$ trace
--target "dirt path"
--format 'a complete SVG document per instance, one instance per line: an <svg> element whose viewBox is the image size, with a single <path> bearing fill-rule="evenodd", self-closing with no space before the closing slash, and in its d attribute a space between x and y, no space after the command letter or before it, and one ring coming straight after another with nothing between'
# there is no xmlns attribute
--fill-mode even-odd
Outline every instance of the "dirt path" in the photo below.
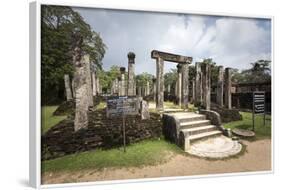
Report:
<svg viewBox="0 0 281 190"><path fill-rule="evenodd" d="M207 174L214 174L236 172L261 171L271 170L271 139L265 139L252 142L244 141L243 144L247 145L246 153L238 157L225 160L208 160L190 156L178 155L173 156L171 160L164 164L139 168L126 168L118 169L106 168L101 171L95 171L89 170L77 171L69 173L64 172L56 173L47 173L42 176L42 182L46 184L79 182L100 181L105 180L128 179L175 176L183 176Z"/></svg>

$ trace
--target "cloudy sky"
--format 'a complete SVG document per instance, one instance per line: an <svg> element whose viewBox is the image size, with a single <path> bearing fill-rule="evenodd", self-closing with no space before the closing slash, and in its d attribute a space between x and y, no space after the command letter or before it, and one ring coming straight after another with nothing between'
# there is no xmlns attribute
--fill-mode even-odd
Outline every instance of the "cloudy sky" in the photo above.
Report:
<svg viewBox="0 0 281 190"><path fill-rule="evenodd" d="M136 73L148 72L154 75L156 69L155 60L151 59L150 54L153 49L189 56L193 57L193 64L205 58L211 58L219 65L241 69L246 69L250 67L250 63L260 59L267 59L271 60L271 23L269 19L255 19L214 16L206 16L182 14L143 12L116 10L75 8L91 26L93 30L99 33L107 47L107 50L103 62L105 71L113 65L117 65L127 67L127 53L132 50L136 55ZM175 63L165 62L165 73L172 68L177 68Z"/></svg>

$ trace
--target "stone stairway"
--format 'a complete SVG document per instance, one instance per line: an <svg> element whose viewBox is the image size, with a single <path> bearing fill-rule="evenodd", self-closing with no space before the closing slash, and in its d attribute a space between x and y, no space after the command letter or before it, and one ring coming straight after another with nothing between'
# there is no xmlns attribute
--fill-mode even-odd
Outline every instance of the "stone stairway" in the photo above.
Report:
<svg viewBox="0 0 281 190"><path fill-rule="evenodd" d="M166 113L166 117L169 116L167 117L173 118L175 124L176 130L176 137L177 139L176 141L186 152L189 148L191 143L196 140L222 134L222 132L214 125L212 125L210 120L206 119L206 116L201 114L197 114L192 112L177 112L175 113ZM174 122L171 122L169 127L174 127L170 125ZM164 120L164 127L165 125L165 118Z"/></svg>

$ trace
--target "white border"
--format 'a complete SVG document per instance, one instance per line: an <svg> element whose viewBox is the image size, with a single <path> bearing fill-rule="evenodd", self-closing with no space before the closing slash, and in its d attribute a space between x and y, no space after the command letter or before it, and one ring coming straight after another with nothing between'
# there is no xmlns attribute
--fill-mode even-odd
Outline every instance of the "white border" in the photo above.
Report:
<svg viewBox="0 0 281 190"><path fill-rule="evenodd" d="M185 9L163 9L145 8L129 6L123 6L103 4L92 3L90 4L83 2L78 3L54 0L38 0L35 2L31 2L30 5L30 146L30 161L29 165L30 171L30 185L35 188L47 188L70 187L81 186L118 184L147 182L171 180L180 180L201 178L220 177L225 177L241 175L266 174L274 174L274 147L275 141L274 126L274 118L275 108L273 102L272 105L272 111L271 115L272 119L271 138L272 142L271 143L271 170L267 171L247 172L243 172L220 174L196 175L190 176L168 177L153 178L135 179L125 180L103 181L93 182L71 183L63 184L41 185L41 110L41 44L41 37L40 39L41 25L40 21L41 15L41 5L57 5L77 7L94 8L140 11L157 12L172 13L195 14L199 15L224 16L248 18L260 18L271 19L271 29L272 33L271 40L271 46L272 68L271 72L272 76L272 101L275 102L274 95L274 52L274 17L266 15L255 15L215 12L188 11Z"/></svg>

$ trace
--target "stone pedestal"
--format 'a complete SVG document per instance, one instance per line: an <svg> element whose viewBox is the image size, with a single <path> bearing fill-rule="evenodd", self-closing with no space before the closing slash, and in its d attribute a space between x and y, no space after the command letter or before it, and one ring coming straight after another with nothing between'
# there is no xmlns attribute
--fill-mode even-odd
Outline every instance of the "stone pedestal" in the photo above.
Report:
<svg viewBox="0 0 281 190"><path fill-rule="evenodd" d="M206 110L210 110L211 100L211 89L210 72L211 72L210 69L210 64L204 63L203 63L201 67L202 69L202 81L203 97L203 106L204 106Z"/></svg>
<svg viewBox="0 0 281 190"><path fill-rule="evenodd" d="M164 108L164 76L163 74L164 60L160 57L159 56L156 60L156 78L157 76L156 85L156 109L159 110L163 110Z"/></svg>
<svg viewBox="0 0 281 190"><path fill-rule="evenodd" d="M68 101L73 99L72 94L71 88L70 85L70 79L68 74L65 74L64 76L65 90L67 102Z"/></svg>
<svg viewBox="0 0 281 190"><path fill-rule="evenodd" d="M189 77L188 64L186 63L182 63L182 70L181 68L182 72L182 108L184 109L188 109L188 104L189 88Z"/></svg>
<svg viewBox="0 0 281 190"><path fill-rule="evenodd" d="M221 107L223 107L223 84L224 86L223 81L224 79L223 66L219 66L218 69L218 81L217 85L216 100L217 104Z"/></svg>
<svg viewBox="0 0 281 190"><path fill-rule="evenodd" d="M231 85L232 87L231 78L231 68L226 68L225 71L225 107L229 109L233 108L232 107L231 102Z"/></svg>
<svg viewBox="0 0 281 190"><path fill-rule="evenodd" d="M197 62L195 65L195 71L196 69L195 78L195 104L200 105L202 102L202 76L201 67L201 63Z"/></svg>
<svg viewBox="0 0 281 190"><path fill-rule="evenodd" d="M134 96L135 94L135 67L134 69L135 65L135 54L133 52L129 52L128 55L128 80L127 95L130 96Z"/></svg>

